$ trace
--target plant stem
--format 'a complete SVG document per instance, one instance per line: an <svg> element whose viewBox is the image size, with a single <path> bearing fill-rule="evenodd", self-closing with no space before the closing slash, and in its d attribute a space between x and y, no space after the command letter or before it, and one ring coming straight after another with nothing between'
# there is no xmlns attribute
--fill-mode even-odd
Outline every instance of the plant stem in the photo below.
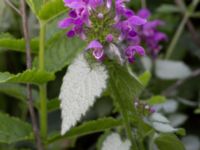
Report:
<svg viewBox="0 0 200 150"><path fill-rule="evenodd" d="M129 139L130 140L131 140L132 145L132 149L135 150L139 150L137 143L137 140L134 134L134 137L133 137L131 128L129 124L129 121L124 118L125 123L125 127L127 135Z"/></svg>
<svg viewBox="0 0 200 150"><path fill-rule="evenodd" d="M44 84L45 85L40 85L39 89L40 91L40 120L41 134L44 139L46 138L47 134L47 106L46 91L46 85Z"/></svg>
<svg viewBox="0 0 200 150"><path fill-rule="evenodd" d="M46 31L45 27L45 23L41 21L40 22L40 38L39 53L39 68L40 70L44 70L44 56L45 42L45 31L46 33L45 29Z"/></svg>
<svg viewBox="0 0 200 150"><path fill-rule="evenodd" d="M169 59L170 58L177 43L182 33L186 23L189 17L188 13L185 13L185 14L176 32L167 50L166 57L164 58Z"/></svg>
<svg viewBox="0 0 200 150"><path fill-rule="evenodd" d="M180 37L187 22L190 16L194 11L197 6L197 5L199 2L199 0L193 0L191 4L188 8L184 15L184 16L174 36L167 50L166 57L164 58L169 59L170 59L171 56Z"/></svg>
<svg viewBox="0 0 200 150"><path fill-rule="evenodd" d="M193 25L192 21L189 19L188 20L186 24L188 28L188 29L192 36L190 37L193 39L194 43L200 47L200 42L198 33ZM175 1L178 7L180 7L183 11L183 15L186 10L186 6L184 2L185 1L179 0L177 0ZM190 14L192 15L194 14ZM191 17L193 16L189 16Z"/></svg>
<svg viewBox="0 0 200 150"><path fill-rule="evenodd" d="M31 69L32 65L31 49L30 44L30 39L28 25L28 21L26 13L26 4L24 0L20 0L20 2L21 12L20 12L22 19L23 30L24 36L26 43L26 63L27 69ZM43 150L43 147L40 136L38 125L34 109L34 107L32 95L32 86L31 84L27 84L27 92L28 106L32 123L33 129L34 134L37 147L38 150Z"/></svg>
<svg viewBox="0 0 200 150"><path fill-rule="evenodd" d="M40 122L41 134L44 139L46 139L47 133L47 95L46 84L44 84L39 86L40 98ZM39 70L43 71L44 70L45 70L44 62L44 58L45 42L45 22L44 24L41 20L40 23L40 45L39 49L40 47L39 54Z"/></svg>

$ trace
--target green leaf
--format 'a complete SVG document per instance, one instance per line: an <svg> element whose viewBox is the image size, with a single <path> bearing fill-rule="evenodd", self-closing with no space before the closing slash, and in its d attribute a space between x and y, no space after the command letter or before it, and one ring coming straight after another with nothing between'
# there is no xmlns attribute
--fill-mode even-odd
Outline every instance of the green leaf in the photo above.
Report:
<svg viewBox="0 0 200 150"><path fill-rule="evenodd" d="M155 140L155 142L159 150L185 150L184 146L183 145L179 139L173 134L160 134Z"/></svg>
<svg viewBox="0 0 200 150"><path fill-rule="evenodd" d="M64 13L67 13L67 9L64 5L64 4L63 0L52 0L48 2L44 5L43 6L39 12L39 18L42 20L49 21Z"/></svg>
<svg viewBox="0 0 200 150"><path fill-rule="evenodd" d="M137 116L135 112L133 101L142 90L143 89L142 85L135 75L132 72L130 75L126 68L123 67L118 64L114 64L116 65L109 65L108 67L110 79L109 82L109 88L111 96L113 99L124 120L124 123L126 127L126 130L130 140L132 141L132 144L134 144L132 134L131 136L131 131L129 115L131 114L136 118Z"/></svg>
<svg viewBox="0 0 200 150"><path fill-rule="evenodd" d="M23 39L16 39L12 37L1 37L0 40L0 48L12 50L20 52L25 52L25 40ZM38 39L32 39L31 42L31 47L32 53L38 53L38 49L40 48L38 48L39 42L38 44Z"/></svg>
<svg viewBox="0 0 200 150"><path fill-rule="evenodd" d="M29 140L33 138L32 135L32 127L27 123L22 121L17 118L8 116L8 115L0 113L0 121L1 119L0 128L0 141L1 143L5 143L9 144L25 140Z"/></svg>
<svg viewBox="0 0 200 150"><path fill-rule="evenodd" d="M121 120L117 120L112 118L103 118L98 120L90 121L86 122L79 126L73 128L62 137L60 134L52 135L54 136L50 137L48 143L52 143L52 142L62 138L69 138L78 137L94 133L99 132L105 131L105 130L122 125L122 124Z"/></svg>
<svg viewBox="0 0 200 150"><path fill-rule="evenodd" d="M166 102L166 98L163 96L157 95L159 96L152 96L151 98L146 101L149 105L154 105L161 104Z"/></svg>
<svg viewBox="0 0 200 150"><path fill-rule="evenodd" d="M180 128L176 131L176 135L177 134L181 136L185 136L186 134L186 132L184 128Z"/></svg>
<svg viewBox="0 0 200 150"><path fill-rule="evenodd" d="M190 76L192 72L190 67L183 62L181 61L164 60L157 60L156 63L155 68L155 72L156 76L160 78L160 79L167 80L182 79L186 78Z"/></svg>
<svg viewBox="0 0 200 150"><path fill-rule="evenodd" d="M194 113L196 114L200 114L200 108L196 108L198 109L195 109Z"/></svg>
<svg viewBox="0 0 200 150"><path fill-rule="evenodd" d="M44 71L37 70L33 69L35 70L27 70L21 73L16 74L16 75L8 73L9 72L3 72L5 73L0 72L0 83L25 83L38 84L42 84L54 79L55 77L53 73L46 72Z"/></svg>
<svg viewBox="0 0 200 150"><path fill-rule="evenodd" d="M36 16L39 12L39 11L41 8L43 4L43 0L26 0L26 1L31 9Z"/></svg>
<svg viewBox="0 0 200 150"><path fill-rule="evenodd" d="M110 79L109 84L109 89L112 97L115 101L119 109L124 113L133 112L134 107L133 102L134 98L140 93L143 88L141 83L137 79L130 75L126 69L126 68L123 67L117 64L118 65L110 65L109 68Z"/></svg>
<svg viewBox="0 0 200 150"><path fill-rule="evenodd" d="M1 83L0 86L0 92L5 94L7 95L23 101L26 102L28 101L26 101L27 97L27 91L26 93L27 88L24 86L16 84ZM33 98L34 100L39 98L38 93L37 91L33 89L32 92Z"/></svg>
<svg viewBox="0 0 200 150"><path fill-rule="evenodd" d="M151 78L151 73L148 71L144 72L141 76L140 74L139 78L145 88L149 83Z"/></svg>
<svg viewBox="0 0 200 150"><path fill-rule="evenodd" d="M78 53L84 50L85 46L85 42L77 38L69 39L67 38L65 33L62 32L57 34L51 39L48 42L46 48L47 46L47 49L45 53L45 69L51 72L55 72L59 71L69 64L70 64L73 59L75 58Z"/></svg>

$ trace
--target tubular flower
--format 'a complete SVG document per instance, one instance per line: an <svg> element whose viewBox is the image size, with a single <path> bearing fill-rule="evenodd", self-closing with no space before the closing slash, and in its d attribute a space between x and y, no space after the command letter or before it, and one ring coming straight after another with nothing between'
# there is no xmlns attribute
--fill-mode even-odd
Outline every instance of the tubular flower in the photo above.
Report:
<svg viewBox="0 0 200 150"><path fill-rule="evenodd" d="M151 20L153 21L149 21L145 24L141 26L140 36L141 40L143 40L145 42L147 49L148 53L154 58L156 58L158 54L162 48L162 45L161 47L160 42L168 40L166 34L163 33L159 31L158 30L157 28L164 25L164 22L160 20ZM136 14L142 18L146 19L150 19L149 18L151 14L149 10L147 9L142 9Z"/></svg>
<svg viewBox="0 0 200 150"><path fill-rule="evenodd" d="M78 36L82 39L87 41L88 43L86 50L92 53L95 58L100 61L107 57L111 59L116 58L122 63L128 60L130 63L134 62L136 55L141 56L145 56L145 51L140 44L141 40L139 37L140 34L138 28L142 28L147 22L147 18L142 16L137 15L131 10L126 7L125 3L130 1L128 0L117 0L114 2L111 0L64 0L65 6L71 9L68 14L68 17L62 20L58 24L58 26L63 29L69 29L66 36L70 37Z"/></svg>

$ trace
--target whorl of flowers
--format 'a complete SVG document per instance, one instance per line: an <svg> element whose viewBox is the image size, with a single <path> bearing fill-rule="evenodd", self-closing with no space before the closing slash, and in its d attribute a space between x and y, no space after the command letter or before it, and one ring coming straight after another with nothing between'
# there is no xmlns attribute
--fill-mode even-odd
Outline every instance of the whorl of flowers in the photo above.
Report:
<svg viewBox="0 0 200 150"><path fill-rule="evenodd" d="M127 59L131 63L135 61L136 55L141 56L145 56L145 51L141 44L141 40L145 40L149 48L150 46L150 51L156 49L158 52L160 48L157 44L164 38L162 34L155 29L161 23L158 21L146 23L150 14L143 14L143 12L135 13L133 11L126 7L125 3L131 0L115 0L114 2L111 0L64 0L65 6L71 9L68 14L68 17L64 19L59 22L59 27L63 29L68 28L67 36L70 37L78 36L82 39L87 41L88 45L85 51L90 51L96 59L100 61L107 57L112 59L116 58L120 63L124 63Z"/></svg>
<svg viewBox="0 0 200 150"><path fill-rule="evenodd" d="M149 10L145 8L146 9L140 9L142 10L138 11L137 15L140 17L148 20L148 22L143 25L140 29L139 35L140 41L144 41L146 45L147 48L147 52L154 58L156 58L162 47L160 44L160 42L168 40L167 39L167 35L162 32L158 31L157 27L162 26L165 24L162 20L154 20L150 21L149 19L151 15L150 11Z"/></svg>

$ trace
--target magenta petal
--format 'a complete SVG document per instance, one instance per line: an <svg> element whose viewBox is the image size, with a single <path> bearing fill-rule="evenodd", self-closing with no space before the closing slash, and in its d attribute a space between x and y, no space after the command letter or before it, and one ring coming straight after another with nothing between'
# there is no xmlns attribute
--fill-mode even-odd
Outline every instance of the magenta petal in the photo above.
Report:
<svg viewBox="0 0 200 150"><path fill-rule="evenodd" d="M129 23L132 25L144 25L147 21L147 20L138 16L133 16L129 19Z"/></svg>
<svg viewBox="0 0 200 150"><path fill-rule="evenodd" d="M113 42L114 37L113 36L112 34L108 34L106 37L106 41L109 42Z"/></svg>
<svg viewBox="0 0 200 150"><path fill-rule="evenodd" d="M151 14L149 10L145 8L141 9L138 13L138 16L144 18L144 19L148 19L149 18Z"/></svg>
<svg viewBox="0 0 200 150"><path fill-rule="evenodd" d="M129 63L134 63L135 61L135 57L129 57L128 59Z"/></svg>
<svg viewBox="0 0 200 150"><path fill-rule="evenodd" d="M75 10L71 10L69 13L69 15L70 17L75 18L77 17L77 14Z"/></svg>
<svg viewBox="0 0 200 150"><path fill-rule="evenodd" d="M154 37L155 41L159 41L157 42L162 41L167 41L168 38L167 38L166 34L165 34L161 32L156 32L158 33L155 33Z"/></svg>
<svg viewBox="0 0 200 150"><path fill-rule="evenodd" d="M132 47L140 56L144 56L145 55L145 51L143 47L139 46L134 46Z"/></svg>
<svg viewBox="0 0 200 150"><path fill-rule="evenodd" d="M129 46L126 50L126 54L128 57L136 55L135 54L135 52L139 54L140 56L144 56L145 55L145 51L144 48L138 45L134 46Z"/></svg>
<svg viewBox="0 0 200 150"><path fill-rule="evenodd" d="M63 29L67 28L73 24L74 20L70 18L66 18L64 19L60 21L59 20L58 27L62 29Z"/></svg>
<svg viewBox="0 0 200 150"><path fill-rule="evenodd" d="M85 49L102 49L103 47L103 45L99 42L96 40L94 40L89 43L87 48Z"/></svg>
<svg viewBox="0 0 200 150"><path fill-rule="evenodd" d="M89 4L91 7L92 8L97 8L95 7L99 6L103 4L103 0L89 0Z"/></svg>
<svg viewBox="0 0 200 150"><path fill-rule="evenodd" d="M70 38L75 36L75 32L72 30L71 30L67 32L67 36Z"/></svg>
<svg viewBox="0 0 200 150"><path fill-rule="evenodd" d="M83 2L81 1L83 0L64 0L65 4L65 6L66 6L73 9L79 9L80 8L85 7L85 3Z"/></svg>
<svg viewBox="0 0 200 150"><path fill-rule="evenodd" d="M133 11L129 9L125 9L124 12L124 16L128 18L133 16L134 14L134 12Z"/></svg>
<svg viewBox="0 0 200 150"><path fill-rule="evenodd" d="M93 55L97 60L101 60L103 58L104 54L104 53L103 49L96 49L93 51Z"/></svg>

